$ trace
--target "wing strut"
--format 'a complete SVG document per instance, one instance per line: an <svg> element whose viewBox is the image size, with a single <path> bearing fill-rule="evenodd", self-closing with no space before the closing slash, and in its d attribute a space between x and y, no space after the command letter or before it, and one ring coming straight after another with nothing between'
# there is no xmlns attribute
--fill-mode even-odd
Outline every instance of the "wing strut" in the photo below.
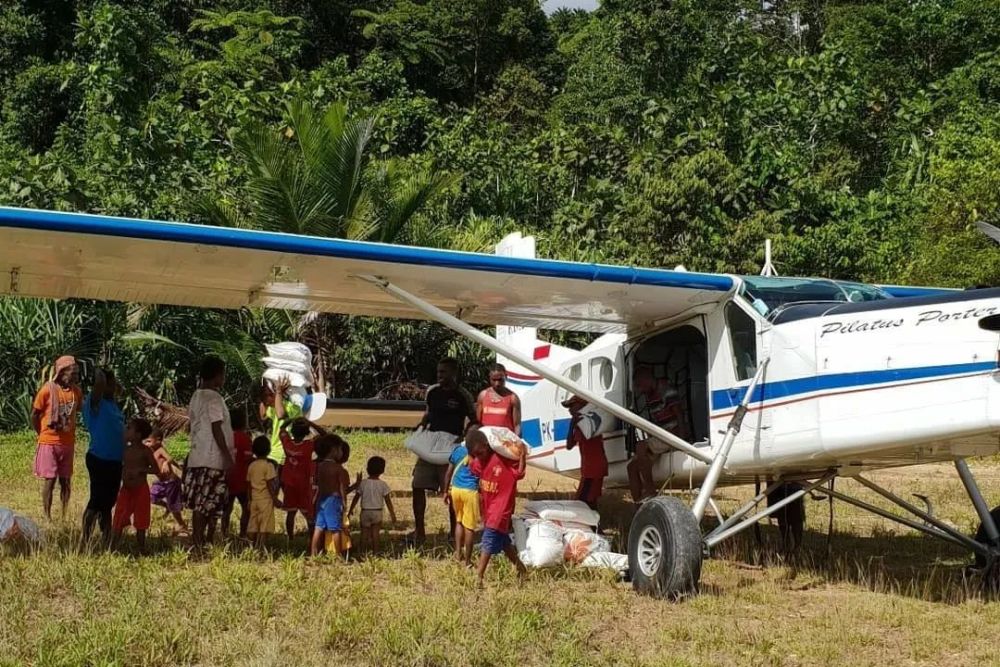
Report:
<svg viewBox="0 0 1000 667"><path fill-rule="evenodd" d="M704 463L711 463L712 459L708 454L696 448L684 440L615 403L578 385L549 368L538 363L532 358L484 333L471 325L391 283L374 276L359 276L376 285L395 298L411 306L439 323L513 361L568 391L603 409L635 427Z"/></svg>
<svg viewBox="0 0 1000 667"><path fill-rule="evenodd" d="M702 485L692 510L697 520L701 520L714 492L736 437L739 433L754 391L760 381L769 362L769 356L760 363L752 380L746 389L740 404L730 420L722 443L711 464L705 479Z"/></svg>

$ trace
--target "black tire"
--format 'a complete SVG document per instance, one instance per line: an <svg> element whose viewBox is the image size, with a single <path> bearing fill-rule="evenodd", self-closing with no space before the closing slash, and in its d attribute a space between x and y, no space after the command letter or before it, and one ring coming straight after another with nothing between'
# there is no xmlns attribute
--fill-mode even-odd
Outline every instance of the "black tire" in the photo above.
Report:
<svg viewBox="0 0 1000 667"><path fill-rule="evenodd" d="M644 502L631 523L628 540L628 555L629 569L634 589L641 594L673 600L697 594L703 554L700 527L691 510L676 497L657 497Z"/></svg>
<svg viewBox="0 0 1000 667"><path fill-rule="evenodd" d="M974 538L978 542L985 544L989 541L984 526L980 523ZM987 565L986 558L978 553L975 556L975 566L978 568L982 568ZM998 527L1000 527L1000 505L991 511L991 516Z"/></svg>

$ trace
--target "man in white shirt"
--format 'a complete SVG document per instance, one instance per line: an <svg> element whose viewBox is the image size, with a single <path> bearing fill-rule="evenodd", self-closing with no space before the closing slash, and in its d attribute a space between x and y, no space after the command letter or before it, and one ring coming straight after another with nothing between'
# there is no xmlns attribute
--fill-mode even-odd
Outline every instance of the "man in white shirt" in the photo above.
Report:
<svg viewBox="0 0 1000 667"><path fill-rule="evenodd" d="M191 447L184 479L184 491L188 508L192 510L192 539L196 552L202 549L211 526L222 515L228 495L226 472L233 464L235 450L228 409L224 399L219 392L225 381L225 363L219 358L210 356L204 359L200 368L200 385L193 395L188 407Z"/></svg>

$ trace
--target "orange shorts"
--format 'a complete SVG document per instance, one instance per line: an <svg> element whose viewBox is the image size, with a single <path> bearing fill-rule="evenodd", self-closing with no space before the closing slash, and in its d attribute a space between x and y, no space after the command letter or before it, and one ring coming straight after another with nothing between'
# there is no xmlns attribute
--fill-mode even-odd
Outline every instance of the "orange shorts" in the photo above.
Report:
<svg viewBox="0 0 1000 667"><path fill-rule="evenodd" d="M147 483L138 486L129 488L123 486L119 492L115 506L112 525L115 531L120 531L131 524L137 530L149 530L151 515L151 507L150 490Z"/></svg>

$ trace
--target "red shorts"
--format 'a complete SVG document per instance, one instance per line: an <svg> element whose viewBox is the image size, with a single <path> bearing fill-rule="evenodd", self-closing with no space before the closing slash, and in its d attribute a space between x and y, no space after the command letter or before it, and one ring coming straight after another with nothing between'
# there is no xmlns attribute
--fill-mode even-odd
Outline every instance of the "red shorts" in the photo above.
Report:
<svg viewBox="0 0 1000 667"><path fill-rule="evenodd" d="M73 474L74 445L65 445L61 444L49 445L38 444L36 448L36 454L34 462L34 473L36 477L47 479L61 478L69 479Z"/></svg>
<svg viewBox="0 0 1000 667"><path fill-rule="evenodd" d="M577 490L576 499L584 502L593 508L602 494L603 486L603 478L581 478Z"/></svg>
<svg viewBox="0 0 1000 667"><path fill-rule="evenodd" d="M286 478L282 483L282 500L285 511L298 511L304 514L307 518L311 518L314 512L313 503L313 497L311 485L308 479L303 480L291 479Z"/></svg>
<svg viewBox="0 0 1000 667"><path fill-rule="evenodd" d="M150 489L147 483L136 487L122 487L119 492L114 510L113 523L113 529L118 532L131 524L137 530L149 530L151 514L151 506Z"/></svg>

